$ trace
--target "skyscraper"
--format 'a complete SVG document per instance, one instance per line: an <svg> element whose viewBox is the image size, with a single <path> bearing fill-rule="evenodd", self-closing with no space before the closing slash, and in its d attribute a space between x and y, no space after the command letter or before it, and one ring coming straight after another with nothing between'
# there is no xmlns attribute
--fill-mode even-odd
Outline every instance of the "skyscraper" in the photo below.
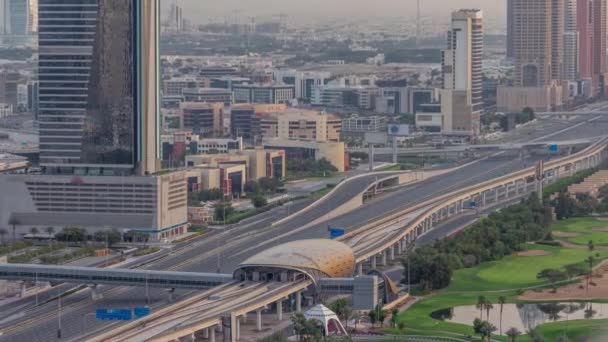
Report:
<svg viewBox="0 0 608 342"><path fill-rule="evenodd" d="M40 132L40 164L47 173L57 174L106 175L154 174L159 164L159 55L158 51L159 33L159 0L39 0L39 110Z"/></svg>
<svg viewBox="0 0 608 342"><path fill-rule="evenodd" d="M578 73L579 35L577 25L577 0L565 0L564 40L564 70L563 77L564 79L573 81L578 79Z"/></svg>
<svg viewBox="0 0 608 342"><path fill-rule="evenodd" d="M38 18L37 12L38 10L38 0L0 0L0 34L22 38L37 32Z"/></svg>
<svg viewBox="0 0 608 342"><path fill-rule="evenodd" d="M580 39L579 71L581 79L589 79L592 83L592 91L591 96L603 95L605 86L604 75L606 72L606 13L607 9L606 4L606 0L578 0L577 8L578 16L578 22L577 22Z"/></svg>
<svg viewBox="0 0 608 342"><path fill-rule="evenodd" d="M506 56L509 58L513 58L514 54L514 48L513 44L514 36L513 28L514 24L513 17L513 0L507 0L506 4L507 6L507 39Z"/></svg>
<svg viewBox="0 0 608 342"><path fill-rule="evenodd" d="M564 13L565 9L564 0L511 0L513 8L513 48L515 63L515 85L529 87L550 85L552 80L561 80L563 71Z"/></svg>
<svg viewBox="0 0 608 342"><path fill-rule="evenodd" d="M483 37L482 11L475 9L462 9L452 13L451 27L447 35L447 48L442 53L443 89L441 93L441 103L444 122L443 131L447 133L468 134L475 135L479 133L480 125L480 114L483 108L482 77Z"/></svg>

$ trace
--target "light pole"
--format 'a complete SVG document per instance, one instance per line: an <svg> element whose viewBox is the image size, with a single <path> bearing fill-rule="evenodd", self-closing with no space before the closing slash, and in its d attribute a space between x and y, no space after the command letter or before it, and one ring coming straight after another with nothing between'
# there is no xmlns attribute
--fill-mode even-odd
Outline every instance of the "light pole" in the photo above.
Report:
<svg viewBox="0 0 608 342"><path fill-rule="evenodd" d="M61 297L62 294L60 293L58 297L58 323L57 338L60 339L62 338L62 320L61 322L62 316Z"/></svg>

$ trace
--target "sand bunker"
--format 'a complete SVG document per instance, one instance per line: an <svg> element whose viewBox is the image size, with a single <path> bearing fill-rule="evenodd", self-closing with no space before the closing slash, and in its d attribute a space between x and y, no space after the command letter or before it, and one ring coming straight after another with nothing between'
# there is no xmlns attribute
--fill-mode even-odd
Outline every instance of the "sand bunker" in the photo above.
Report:
<svg viewBox="0 0 608 342"><path fill-rule="evenodd" d="M552 254L550 251L540 250L529 250L525 251L522 251L517 253L518 256L529 257L540 256L544 256Z"/></svg>
<svg viewBox="0 0 608 342"><path fill-rule="evenodd" d="M581 234L574 232L555 231L554 230L551 234L554 236L552 237L562 238L566 238L577 237L581 235Z"/></svg>

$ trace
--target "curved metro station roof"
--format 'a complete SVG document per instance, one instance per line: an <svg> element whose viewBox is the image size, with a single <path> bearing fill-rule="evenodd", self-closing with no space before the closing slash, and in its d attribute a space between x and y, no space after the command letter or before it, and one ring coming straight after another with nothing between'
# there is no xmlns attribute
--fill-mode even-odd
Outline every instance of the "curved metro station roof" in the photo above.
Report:
<svg viewBox="0 0 608 342"><path fill-rule="evenodd" d="M310 270L317 271L329 277L336 278L351 277L355 263L355 259L354 254L351 248L345 244L337 241L326 239L310 239L289 242L266 250L256 255L249 258L240 264L238 268L251 267L272 267L299 270L306 273Z"/></svg>

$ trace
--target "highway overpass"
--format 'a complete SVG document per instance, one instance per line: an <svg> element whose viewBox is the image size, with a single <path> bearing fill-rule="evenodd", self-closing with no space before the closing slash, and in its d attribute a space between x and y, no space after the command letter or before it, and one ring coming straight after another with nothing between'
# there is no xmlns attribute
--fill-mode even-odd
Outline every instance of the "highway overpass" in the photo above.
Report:
<svg viewBox="0 0 608 342"><path fill-rule="evenodd" d="M608 139L604 139L578 153L546 163L543 168L530 168L476 185L452 192L422 203L412 208L403 209L392 214L381 220L365 225L339 239L353 248L357 273L363 273L364 268L376 269L378 263L386 265L387 261L402 253L421 236L443 222L463 212L474 201L476 207L483 208L491 204L498 205L502 200L507 202L535 191L539 191L545 185L583 169L594 167L605 159ZM164 341L177 339L194 334L200 330L206 329L207 334L215 334L221 317L191 317L188 324L175 326L147 340L152 341ZM231 309L230 319L231 339L235 342L239 336L239 325L248 312L255 312L259 318L261 308L271 303L268 297L254 299L246 305L239 304ZM308 281L308 285L315 284L314 277L292 278L286 275L289 285L281 290L278 295L277 309L282 315L282 301L295 294L300 297L299 293L304 290L304 282ZM132 336L139 336L149 330L145 330ZM277 260L286 260L279 255ZM326 260L330 264L335 261ZM102 336L107 339L108 335Z"/></svg>
<svg viewBox="0 0 608 342"><path fill-rule="evenodd" d="M327 224L346 228L348 233L365 226L370 227L375 222L379 223L407 207L414 208L419 204L459 189L464 189L524 168L540 158L536 156L525 156L525 159L487 159L448 173L440 177L428 178L364 204L359 209L302 230L298 229L302 222L309 222L319 214L315 210L294 220L269 228L270 224L289 213L286 207L273 210L222 231L212 232L201 239L197 239L186 248L151 263L148 267L161 270L182 270L198 272L212 272L219 268L225 273L229 273L245 259L265 249L287 241L323 237L327 237ZM81 332L97 334L122 327L125 323L90 320L90 313L100 307L112 307L117 303L143 305L142 289L123 287L101 287L104 298L94 302L89 301L87 289L65 297L63 316L64 337L80 341L85 339ZM0 317L3 321L0 325L1 341L47 341L55 338L57 323L56 312L57 302L34 307L34 299L30 297L11 303L5 304L0 312ZM541 138L549 133L554 139L563 137L570 139L601 134L604 126L596 122L577 127L576 123L583 118L567 122L553 121L542 131L537 130L521 137L525 139ZM165 291L151 289L151 304L154 312L159 312L167 306ZM33 307L27 314L27 323L19 324L9 318L20 313L23 307ZM198 293L190 291L179 291L175 294L182 299ZM40 293L40 299L58 292L59 288L55 287L51 290ZM291 206L291 213L306 205L305 202L294 202ZM453 219L441 225L441 232L454 223ZM377 230L369 236L380 240L381 229ZM400 228L386 226L382 229L396 233ZM266 311L276 312L276 303L267 307ZM383 256L379 253L375 258L378 264L382 262ZM289 301L283 301L286 309L292 302L292 296ZM369 260L363 265L366 269L372 265ZM199 339L203 337L204 328L198 335ZM372 243L368 248L373 248L378 244ZM511 198L515 198L511 188ZM390 259L390 249L386 255ZM431 230L432 234L440 230ZM216 330L222 329L216 324ZM241 316L242 322L247 321Z"/></svg>
<svg viewBox="0 0 608 342"><path fill-rule="evenodd" d="M374 155L391 155L396 152L399 155L443 154L448 153L480 152L489 151L519 150L526 149L544 149L548 150L549 146L568 147L587 145L592 143L603 137L599 136L597 137L588 137L563 141L547 141L539 142L517 143L484 144L468 145L450 145L438 147L425 147L403 148L397 148L396 151L391 147L374 148ZM348 148L347 152L369 152L369 148Z"/></svg>

